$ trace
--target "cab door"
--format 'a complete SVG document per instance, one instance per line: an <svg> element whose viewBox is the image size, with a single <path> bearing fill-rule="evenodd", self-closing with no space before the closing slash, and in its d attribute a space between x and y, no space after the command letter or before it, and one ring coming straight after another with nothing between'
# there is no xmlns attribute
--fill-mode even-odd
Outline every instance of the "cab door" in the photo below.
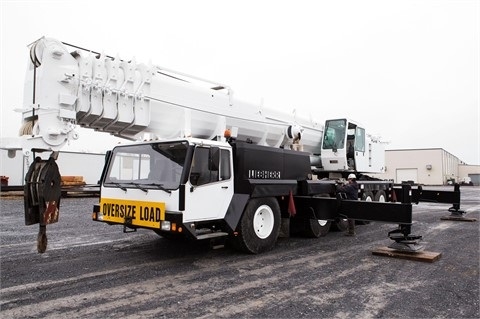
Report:
<svg viewBox="0 0 480 319"><path fill-rule="evenodd" d="M366 142L365 129L357 126L355 130L355 141L354 145L355 155L355 167L357 171L362 172L369 172L369 158L370 154L366 148L367 147Z"/></svg>
<svg viewBox="0 0 480 319"><path fill-rule="evenodd" d="M321 157L322 165L326 171L341 171L348 170L346 148L346 141L347 119L338 119L336 120L330 120L326 121L323 138Z"/></svg>
<svg viewBox="0 0 480 319"><path fill-rule="evenodd" d="M208 147L204 146L197 146L195 149L190 170L190 173L185 192L185 201L184 222L221 219L225 216L226 212L234 193L233 181L232 158L232 153L231 148Z"/></svg>

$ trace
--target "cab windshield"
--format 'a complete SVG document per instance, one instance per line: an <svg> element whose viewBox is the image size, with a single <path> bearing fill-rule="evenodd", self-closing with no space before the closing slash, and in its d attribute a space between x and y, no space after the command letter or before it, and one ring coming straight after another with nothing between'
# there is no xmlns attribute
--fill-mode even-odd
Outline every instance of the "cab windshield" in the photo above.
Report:
<svg viewBox="0 0 480 319"><path fill-rule="evenodd" d="M331 149L335 151L338 149L343 149L345 146L346 122L345 118L338 120L331 120L326 122L325 129L323 144L323 149Z"/></svg>
<svg viewBox="0 0 480 319"><path fill-rule="evenodd" d="M168 190L173 190L179 187L187 155L188 144L185 140L181 142L176 142L145 144L126 146L120 146L115 148L112 155L104 182L104 186L112 186L124 188L139 188L143 190L153 188Z"/></svg>

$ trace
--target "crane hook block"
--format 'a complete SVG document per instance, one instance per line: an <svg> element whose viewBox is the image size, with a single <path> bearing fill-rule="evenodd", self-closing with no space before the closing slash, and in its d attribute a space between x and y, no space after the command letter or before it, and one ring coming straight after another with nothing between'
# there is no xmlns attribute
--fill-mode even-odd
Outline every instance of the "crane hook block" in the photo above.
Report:
<svg viewBox="0 0 480 319"><path fill-rule="evenodd" d="M24 195L25 211L25 225L40 224L38 250L41 254L46 251L46 225L54 223L58 221L61 195L61 177L55 159L51 157L46 161L37 156L31 165L25 177Z"/></svg>

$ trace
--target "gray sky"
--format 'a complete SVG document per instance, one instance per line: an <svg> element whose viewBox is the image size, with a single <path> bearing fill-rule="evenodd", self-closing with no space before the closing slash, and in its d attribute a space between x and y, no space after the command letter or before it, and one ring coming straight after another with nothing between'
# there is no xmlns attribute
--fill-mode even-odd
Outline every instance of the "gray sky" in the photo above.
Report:
<svg viewBox="0 0 480 319"><path fill-rule="evenodd" d="M134 57L140 62L152 62L158 65L230 85L236 97L255 103L263 101L266 107L309 115L322 122L328 118L347 117L364 124L367 130L389 142L387 149L422 148L442 148L469 164L480 164L480 35L480 1L473 0L443 1L354 1L248 1L162 1L85 0L79 1L1 1L1 137L16 136L22 117L12 109L22 107L24 75L28 60L27 45L42 36L57 38L62 41L127 59ZM115 141L99 133L81 129L81 138L70 145L70 149L98 151Z"/></svg>

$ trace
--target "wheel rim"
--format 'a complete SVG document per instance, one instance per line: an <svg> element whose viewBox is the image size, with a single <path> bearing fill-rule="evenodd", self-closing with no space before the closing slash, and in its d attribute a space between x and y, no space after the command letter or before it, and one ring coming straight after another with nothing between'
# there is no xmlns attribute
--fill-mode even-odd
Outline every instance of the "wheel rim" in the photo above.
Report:
<svg viewBox="0 0 480 319"><path fill-rule="evenodd" d="M324 226L328 223L328 220L317 220L319 224L319 225L323 227Z"/></svg>
<svg viewBox="0 0 480 319"><path fill-rule="evenodd" d="M380 195L378 201L381 202L386 202L386 199L384 195L382 195L384 194Z"/></svg>
<svg viewBox="0 0 480 319"><path fill-rule="evenodd" d="M268 237L271 233L274 227L274 215L272 210L268 205L263 205L258 207L254 214L253 223L255 233L259 238L264 239Z"/></svg>

